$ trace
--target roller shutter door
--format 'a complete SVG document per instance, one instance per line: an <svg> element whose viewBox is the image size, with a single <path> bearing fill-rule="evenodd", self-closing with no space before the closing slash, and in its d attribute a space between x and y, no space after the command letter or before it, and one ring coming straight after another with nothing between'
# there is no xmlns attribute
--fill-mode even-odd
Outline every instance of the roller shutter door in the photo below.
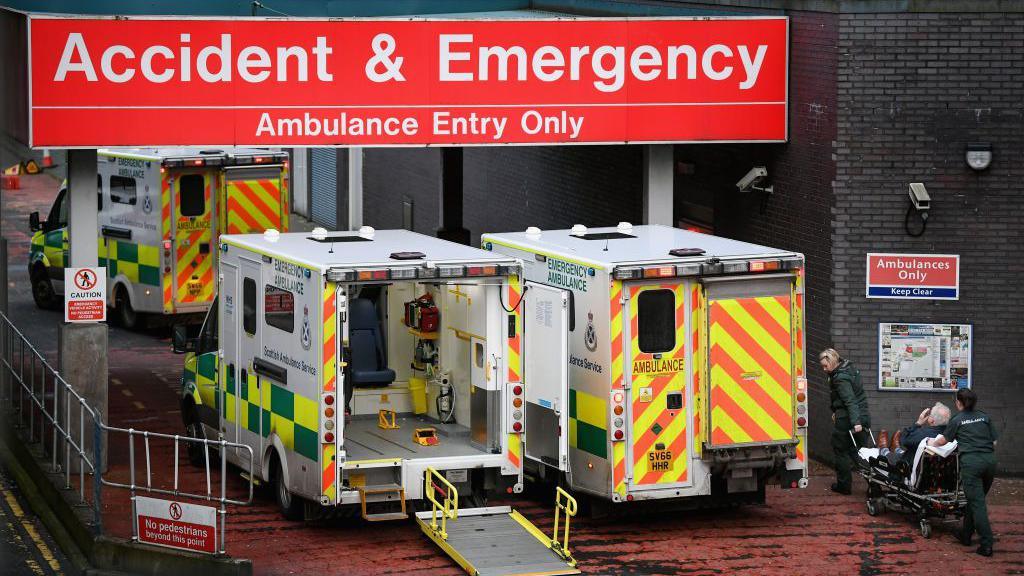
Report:
<svg viewBox="0 0 1024 576"><path fill-rule="evenodd" d="M338 229L337 216L337 149L331 148L311 148L310 153L310 196L312 220L318 224L330 230Z"/></svg>

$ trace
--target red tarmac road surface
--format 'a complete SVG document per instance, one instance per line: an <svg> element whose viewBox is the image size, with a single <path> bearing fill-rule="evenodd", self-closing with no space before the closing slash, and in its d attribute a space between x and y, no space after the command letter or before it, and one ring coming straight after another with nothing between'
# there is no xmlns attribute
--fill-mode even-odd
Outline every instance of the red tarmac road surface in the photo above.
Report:
<svg viewBox="0 0 1024 576"><path fill-rule="evenodd" d="M574 520L570 545L585 574L918 574L936 572L947 574L1024 574L1024 480L998 478L990 498L990 511L997 540L994 558L982 558L957 543L949 527L937 526L930 541L922 538L914 521L893 512L870 518L865 511L863 484L857 479L854 496L837 496L828 492L830 470L816 464L808 490L769 490L766 505L715 511L668 513L620 518ZM268 494L258 492L253 507L230 507L228 518L227 547L229 555L253 559L256 574L391 574L426 575L461 574L459 568L423 536L415 522L367 523L360 520L340 520L324 523L294 523L282 519ZM178 389L183 357L172 354L165 330L130 334L114 327L110 336L109 421L114 425L174 434L183 432L178 409ZM11 242L12 317L44 349L53 354L59 312L39 311L32 305L24 264L28 252L27 213L34 209L46 213L57 184L46 176L22 177L23 190L5 192L4 233ZM131 523L128 493L106 488L104 495L104 521L108 535L130 537ZM550 495L531 494L508 502L548 532L553 520ZM154 481L167 486L173 456L168 445L152 444ZM111 478L127 480L127 445L123 437L110 438ZM182 453L182 486L197 490L204 484L202 472L188 465ZM233 494L242 494L247 483L232 471L227 482ZM144 478L145 468L141 457L136 467L137 479ZM136 446L137 458L143 454L141 443Z"/></svg>

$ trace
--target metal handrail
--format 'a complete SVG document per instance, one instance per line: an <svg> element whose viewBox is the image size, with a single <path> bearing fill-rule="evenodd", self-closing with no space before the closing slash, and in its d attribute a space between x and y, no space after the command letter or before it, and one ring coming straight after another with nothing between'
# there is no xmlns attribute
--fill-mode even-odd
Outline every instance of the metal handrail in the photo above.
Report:
<svg viewBox="0 0 1024 576"><path fill-rule="evenodd" d="M445 477L432 467L428 467L425 472L424 496L432 505L432 518L430 527L434 533L443 540L447 539L446 525L447 519L457 520L458 511L458 490ZM444 494L443 502L438 502L436 495L438 493ZM441 481L441 485L435 484L434 479ZM440 525L438 521L438 512L440 512Z"/></svg>
<svg viewBox="0 0 1024 576"><path fill-rule="evenodd" d="M219 554L225 553L227 505L250 505L254 498L253 474L248 475L249 486L246 499L229 498L227 492L227 454L232 449L249 471L253 470L255 458L252 448L245 444L110 426L103 423L102 417L59 373L6 315L0 312L0 364L5 370L0 373L0 402L16 410L19 424L24 428L27 415L28 443L37 442L46 442L46 426L51 428L51 467L54 472L63 472L65 489L71 489L71 456L74 452L78 461L79 503L92 506L94 530L102 534L102 486L130 490L133 518L137 492L167 495L173 497L218 502L221 535ZM205 456L206 492L192 492L180 489L179 455L182 449L199 443ZM104 476L102 451L104 436L111 441L119 434L127 434L130 478L128 483L118 482ZM154 485L151 442L156 440L173 442L173 490ZM220 456L220 488L218 496L213 489L209 448L217 448ZM144 448L146 473L145 482L136 482L136 438L140 438ZM86 417L91 418L92 455L87 454ZM92 503L87 498L85 477L87 473L92 476ZM72 405L78 405L78 430L73 430ZM138 526L132 521L132 540L138 540ZM63 463L57 462L62 449ZM166 474L157 473L157 478L166 478Z"/></svg>
<svg viewBox="0 0 1024 576"><path fill-rule="evenodd" d="M572 557L569 547L570 519L576 516L578 509L577 500L566 491L560 487L556 487L555 517L551 541L551 549L564 560L574 567L576 566L576 560ZM562 541L559 540L559 533L560 517L564 512L564 522L562 536Z"/></svg>

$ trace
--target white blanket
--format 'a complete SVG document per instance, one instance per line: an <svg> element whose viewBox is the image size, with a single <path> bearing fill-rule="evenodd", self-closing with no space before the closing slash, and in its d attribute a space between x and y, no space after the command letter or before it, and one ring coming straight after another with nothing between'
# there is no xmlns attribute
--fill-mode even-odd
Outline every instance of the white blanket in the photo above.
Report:
<svg viewBox="0 0 1024 576"><path fill-rule="evenodd" d="M936 447L928 446L928 438L921 441L915 454L911 475L907 482L907 487L915 488L918 480L918 473L920 461L926 451L940 456L944 458L948 457L956 448L957 444L955 440L946 444L941 447Z"/></svg>

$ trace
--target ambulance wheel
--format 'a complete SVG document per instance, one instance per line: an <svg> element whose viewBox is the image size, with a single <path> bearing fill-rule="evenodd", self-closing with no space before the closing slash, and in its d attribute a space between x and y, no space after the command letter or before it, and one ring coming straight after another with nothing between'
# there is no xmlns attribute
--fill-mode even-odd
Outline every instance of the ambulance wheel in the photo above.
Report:
<svg viewBox="0 0 1024 576"><path fill-rule="evenodd" d="M205 468L207 462L205 453L207 449L206 445L196 442L188 442L187 452L190 463L194 466L198 467ZM188 437L196 439L205 439L205 434L203 430L202 425L194 414L186 428L186 432ZM211 465L216 464L216 462L212 462Z"/></svg>
<svg viewBox="0 0 1024 576"><path fill-rule="evenodd" d="M33 271L31 277L32 293L34 301L38 308L48 310L57 308L57 297L51 281L46 272L41 266L37 266Z"/></svg>
<svg viewBox="0 0 1024 576"><path fill-rule="evenodd" d="M273 491L279 507L283 516L288 520L296 521L302 520L304 511L302 501L290 493L286 484L279 458L275 455L273 458L271 470L272 482Z"/></svg>
<svg viewBox="0 0 1024 576"><path fill-rule="evenodd" d="M138 321L138 315L134 310L131 304L130 299L124 287L119 286L115 298L115 312L117 321L120 326L129 330L137 327Z"/></svg>

